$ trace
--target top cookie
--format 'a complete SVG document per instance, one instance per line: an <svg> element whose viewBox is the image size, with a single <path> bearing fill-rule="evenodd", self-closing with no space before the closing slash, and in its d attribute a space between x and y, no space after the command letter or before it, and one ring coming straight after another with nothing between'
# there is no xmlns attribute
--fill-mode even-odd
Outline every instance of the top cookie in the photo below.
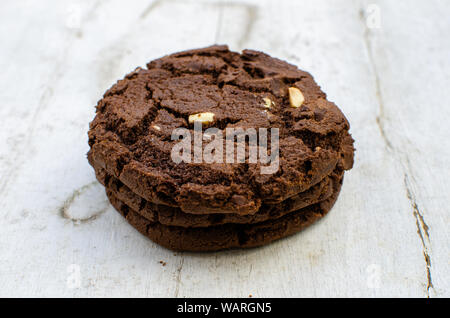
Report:
<svg viewBox="0 0 450 318"><path fill-rule="evenodd" d="M306 190L330 174L337 166L348 171L353 165L353 140L348 132L350 125L336 105L326 100L326 96L310 75L294 66L260 52L245 50L241 54L229 51L228 46L213 46L205 48L177 53L147 63L147 69L138 68L110 88L98 103L96 116L90 125L88 159L93 166L105 169L107 173L117 178L137 194L154 203L178 207L184 212L196 214L221 213L253 214L257 212L262 203L276 203ZM193 119L202 120L202 116L208 120L202 122L223 132L228 128L256 129L268 128L270 150L270 128L279 128L279 167L274 173L262 174L261 169L264 164L250 162L247 154L244 161L232 163L182 162L176 163L171 156L172 148L180 141L170 138L175 128L186 128L193 134ZM204 138L202 149L209 144Z"/></svg>

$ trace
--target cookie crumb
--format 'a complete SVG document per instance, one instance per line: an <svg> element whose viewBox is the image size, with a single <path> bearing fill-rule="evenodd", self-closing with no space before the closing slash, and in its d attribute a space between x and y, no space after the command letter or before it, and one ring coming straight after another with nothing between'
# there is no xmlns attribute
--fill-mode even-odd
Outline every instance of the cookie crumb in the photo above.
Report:
<svg viewBox="0 0 450 318"><path fill-rule="evenodd" d="M251 298L254 296L251 294L250 293L248 297Z"/></svg>

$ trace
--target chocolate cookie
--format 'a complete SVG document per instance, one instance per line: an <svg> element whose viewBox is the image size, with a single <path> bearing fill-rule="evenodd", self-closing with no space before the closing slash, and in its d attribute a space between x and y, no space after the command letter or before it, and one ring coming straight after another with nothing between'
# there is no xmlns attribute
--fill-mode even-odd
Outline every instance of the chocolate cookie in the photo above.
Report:
<svg viewBox="0 0 450 318"><path fill-rule="evenodd" d="M213 46L207 48L176 53L148 63L147 69L139 68L115 84L98 103L96 117L90 126L88 159L93 167L106 170L107 174L119 180L135 193L151 203L179 208L183 212L194 214L226 213L244 215L254 215L265 205L283 201L310 188L332 173L337 167L346 170L351 169L353 162L353 140L348 133L349 125L345 117L335 105L329 101L310 75L294 66L260 52L244 50L242 54L229 51L226 46ZM175 128L185 128L192 132L191 116L209 117L208 124L221 130L232 127L253 128L279 128L279 170L272 174L261 174L261 164L245 162L231 164L225 163L175 163L171 157L171 150L177 142L170 138ZM271 223L286 222L292 217L294 225L285 225L290 231L270 230L269 239L252 239L241 244L236 231L226 247L256 245L285 235L303 226L327 209L316 208L309 218L302 220L289 215ZM181 249L184 245L176 239L192 232L169 231L159 223L151 233L161 232L161 241L172 247L168 235L173 235L174 248ZM195 250L201 249L207 242L189 242L194 237L188 235L186 246ZM128 216L132 223L141 224L138 214L134 212ZM212 242L210 246L214 249L221 244Z"/></svg>
<svg viewBox="0 0 450 318"><path fill-rule="evenodd" d="M252 215L227 214L191 214L183 212L179 208L156 204L149 202L135 194L125 185L117 179L106 174L105 170L96 169L96 174L97 178L106 188L110 194L136 212L150 221L160 223L164 225L184 227L205 227L230 223L246 224L259 223L271 219L275 219L289 213L319 202L323 201L331 196L341 182L343 171L339 170L334 171L331 175L326 177L320 182L304 192L300 193L277 204L265 204L264 202L258 212Z"/></svg>
<svg viewBox="0 0 450 318"><path fill-rule="evenodd" d="M109 191L107 193L110 201L115 208L126 218L128 222L140 232L148 237L153 241L165 247L175 251L190 251L197 252L214 251L233 248L248 248L255 247L267 244L275 240L288 236L298 232L322 217L331 209L337 199L341 184L342 183L338 183L337 188L331 197L326 200L302 209L288 214L275 220L269 220L261 223L249 224L230 224L200 228L188 228L173 226L167 226L157 222L150 221L138 213L131 209L125 204L119 200Z"/></svg>

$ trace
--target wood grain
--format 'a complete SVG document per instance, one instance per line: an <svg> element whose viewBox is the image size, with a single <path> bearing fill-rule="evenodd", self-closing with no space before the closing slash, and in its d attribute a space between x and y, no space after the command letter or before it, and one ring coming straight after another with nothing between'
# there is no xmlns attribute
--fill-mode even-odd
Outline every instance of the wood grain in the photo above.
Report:
<svg viewBox="0 0 450 318"><path fill-rule="evenodd" d="M114 296L157 297L282 297L450 297L449 243L450 133L450 58L450 5L448 1L225 1L183 1L179 0L133 1L84 1L64 2L55 1L12 1L0 3L0 70L1 125L0 130L0 229L0 296L40 296L87 297ZM175 51L214 44L225 43L235 50L256 49L287 60L312 73L328 95L346 114L351 124L357 150L355 168L346 174L343 190L337 204L326 218L299 234L262 248L209 254L173 253L154 244L136 231L111 208L86 159L88 122L93 118L95 104L105 90L126 73L150 60ZM379 28L373 20L378 9L380 20Z"/></svg>

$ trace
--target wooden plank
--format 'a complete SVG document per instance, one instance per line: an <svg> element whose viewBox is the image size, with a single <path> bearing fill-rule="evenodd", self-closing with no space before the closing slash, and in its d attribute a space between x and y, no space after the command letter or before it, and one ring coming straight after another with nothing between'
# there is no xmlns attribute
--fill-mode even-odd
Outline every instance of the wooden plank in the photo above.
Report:
<svg viewBox="0 0 450 318"><path fill-rule="evenodd" d="M377 119L378 126L385 139L385 144L388 151L396 160L403 175L404 194L410 202L409 212L411 220L416 223L417 233L415 241L421 245L423 257L423 269L427 296L449 296L450 280L449 260L450 255L448 230L450 222L448 204L450 197L449 192L440 190L449 188L450 169L447 164L450 157L450 127L447 122L450 117L450 110L447 106L450 64L448 57L450 52L450 42L443 40L450 36L450 20L443 17L449 8L448 3L437 1L431 5L420 2L412 4L406 1L401 1L393 7L389 1L381 1L379 5L383 23L381 29L367 32L365 37L368 47L371 51L371 61L377 81L379 112Z"/></svg>
<svg viewBox="0 0 450 318"><path fill-rule="evenodd" d="M0 296L95 296L180 297L349 296L396 296L449 297L449 215L447 206L450 169L446 165L450 153L448 92L450 67L448 38L450 5L443 1L352 1L201 1L164 0L124 2L118 1L77 2L68 6L59 1L23 2L2 2L0 10L0 37L6 40L0 52L2 116L0 155L0 206L4 216L0 220ZM355 168L346 175L342 193L335 207L326 218L299 234L259 249L208 254L173 253L158 246L139 234L111 208L84 155L88 150L86 133L94 112L93 106L107 88L126 73L152 59L178 50L209 45L215 42L229 44L232 49L254 48L287 60L310 72L350 120L357 149ZM380 28L373 28L373 13L380 12Z"/></svg>

